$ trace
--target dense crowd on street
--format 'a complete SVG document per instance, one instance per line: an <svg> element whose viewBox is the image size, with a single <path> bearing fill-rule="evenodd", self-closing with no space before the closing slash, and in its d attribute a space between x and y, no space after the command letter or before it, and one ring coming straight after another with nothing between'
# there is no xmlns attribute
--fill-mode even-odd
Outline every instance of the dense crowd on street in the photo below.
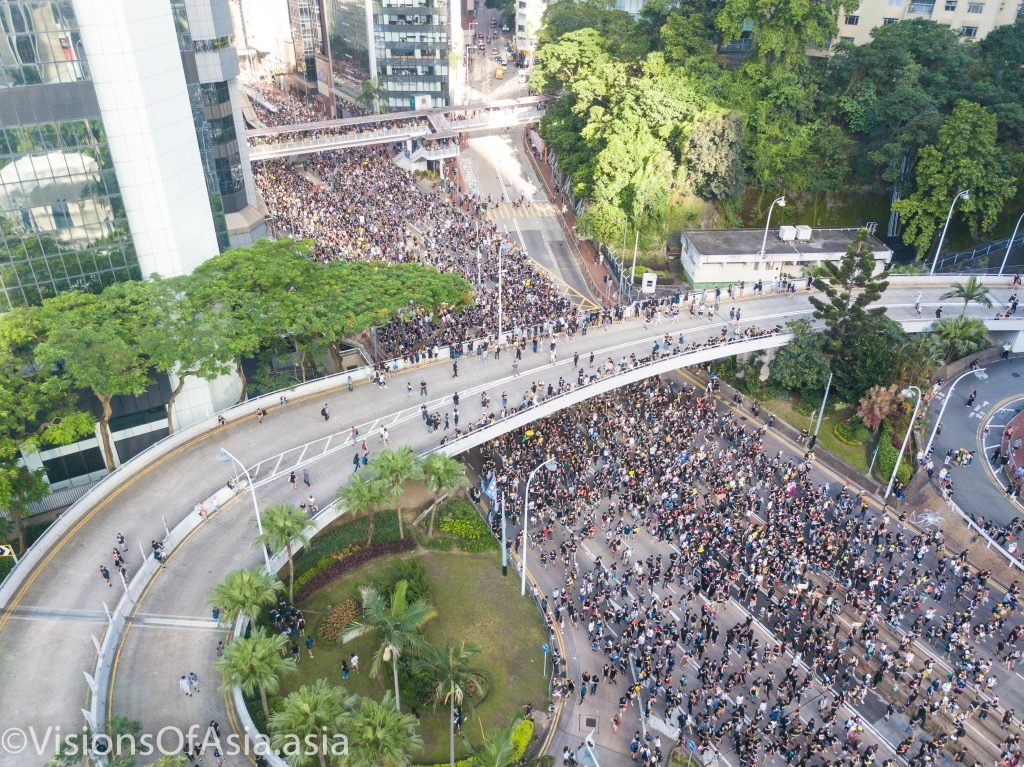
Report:
<svg viewBox="0 0 1024 767"><path fill-rule="evenodd" d="M325 262L331 260L377 259L392 262L413 261L462 275L475 287L475 305L457 313L443 308L436 313L409 313L377 331L378 352L385 356L426 355L428 347L464 342L476 337L496 334L499 268L502 282L503 330L520 329L556 322L566 325L582 322L576 307L562 294L557 284L494 224L480 219L478 202L465 198L451 200L438 194L425 194L411 175L391 161L399 147L369 147L324 153L308 158L304 166L275 161L254 164L254 176L278 233L311 238L318 243L313 257ZM295 105L281 98L274 102L284 113Z"/></svg>
<svg viewBox="0 0 1024 767"><path fill-rule="evenodd" d="M681 745L692 739L702 753L730 752L744 765L893 765L896 753L915 767L939 763L939 753L970 765L977 755L965 742L968 728L983 730L1001 752L1000 766L1020 763L1019 718L998 700L999 682L1019 663L1024 626L1012 619L1020 596L1015 582L1004 597L993 593L989 573L968 566L966 554L946 551L940 530L921 535L870 508L867 498L847 485L830 485L816 465L813 452L791 455L775 447L769 423L721 406L713 392L654 378L502 436L481 450L483 476L494 472L499 493L515 500L530 471L551 456L559 462L556 472L538 471L530 490L528 532L531 566L560 585L541 597L552 621L586 631L591 650L578 664L594 673L572 680L561 665L556 694L592 696L600 685L613 685L621 707L610 723L616 731L630 714L678 726ZM914 733L901 742L882 746L859 711L868 696ZM623 745L640 764L661 764L662 743L624 728ZM916 639L950 661L948 672L915 645ZM509 506L513 525L520 524L521 495ZM743 609L746 618L726 623L721 615ZM595 360L578 361L583 375L592 371Z"/></svg>

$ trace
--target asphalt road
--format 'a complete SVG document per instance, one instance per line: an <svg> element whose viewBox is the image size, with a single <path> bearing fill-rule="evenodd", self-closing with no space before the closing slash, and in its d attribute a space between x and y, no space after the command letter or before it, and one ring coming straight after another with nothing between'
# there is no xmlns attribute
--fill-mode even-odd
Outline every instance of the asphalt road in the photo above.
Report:
<svg viewBox="0 0 1024 767"><path fill-rule="evenodd" d="M947 385L931 402L929 430L933 427L941 407L949 400L942 418L943 429L934 440L932 449L936 476L942 467L947 449L957 450L961 448L977 451L973 462L965 467L950 464L954 488L954 499L968 512L1005 525L1022 512L1021 507L1006 496L1001 470L998 474L991 459L1003 429L1012 416L1024 409L1024 359L990 362L984 372L968 375L960 381L950 396ZM969 395L976 390L977 398L971 406L966 405ZM989 434L983 433L987 425Z"/></svg>

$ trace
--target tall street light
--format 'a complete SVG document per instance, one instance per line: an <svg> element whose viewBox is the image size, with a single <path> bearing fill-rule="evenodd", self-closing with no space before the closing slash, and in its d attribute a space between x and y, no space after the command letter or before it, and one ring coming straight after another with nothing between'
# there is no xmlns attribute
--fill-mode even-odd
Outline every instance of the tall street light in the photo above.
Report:
<svg viewBox="0 0 1024 767"><path fill-rule="evenodd" d="M967 200L969 199L970 190L966 189L958 193L951 203L948 215L942 230L939 241L930 271L930 275L934 274L946 233L948 227L956 204L960 199Z"/></svg>
<svg viewBox="0 0 1024 767"><path fill-rule="evenodd" d="M977 368L977 369L965 371L952 382L947 392L941 408L937 416L932 430L924 450L925 455L928 455L936 436L939 425L942 421L943 414L952 397L953 392L956 386L964 377L977 373L984 372L986 368Z"/></svg>
<svg viewBox="0 0 1024 767"><path fill-rule="evenodd" d="M915 386L909 386L902 391L902 395L908 399L913 395L916 395L916 402L912 417L909 424L885 492L883 498L888 498L891 492L901 461L902 457L911 434L922 398L922 393L919 387Z"/></svg>
<svg viewBox="0 0 1024 767"><path fill-rule="evenodd" d="M554 471L558 466L557 462L553 457L548 459L534 468L529 475L526 485L524 505L523 536L521 564L522 566L521 595L525 596L526 590L526 570L527 535L529 516L529 500L530 486L537 472L543 469Z"/></svg>
<svg viewBox="0 0 1024 767"><path fill-rule="evenodd" d="M768 212L761 249L758 254L758 257L763 259L765 257L765 253L768 231L770 224L772 212L775 206L785 207L786 201L784 196L780 196L773 201Z"/></svg>
<svg viewBox="0 0 1024 767"><path fill-rule="evenodd" d="M255 517L258 530L261 537L263 533L263 529L261 517L256 497L255 488L252 478L244 464L237 459L237 458L223 447L218 450L217 456L217 460L225 463L230 462L234 462L242 471L247 480L252 499ZM268 573L270 570L270 561L266 546L261 544L260 548L263 554Z"/></svg>
<svg viewBox="0 0 1024 767"><path fill-rule="evenodd" d="M507 242L503 242L499 245L498 268L498 294L497 298L498 308L498 314L497 318L498 328L498 344L501 344L503 336L503 257L506 250L510 247Z"/></svg>
<svg viewBox="0 0 1024 767"><path fill-rule="evenodd" d="M1024 213L1022 213L1020 217L1019 217L1012 234L1008 242L1005 254L999 270L999 277L1003 274L1011 249L1018 232L1019 228L1024 217Z"/></svg>

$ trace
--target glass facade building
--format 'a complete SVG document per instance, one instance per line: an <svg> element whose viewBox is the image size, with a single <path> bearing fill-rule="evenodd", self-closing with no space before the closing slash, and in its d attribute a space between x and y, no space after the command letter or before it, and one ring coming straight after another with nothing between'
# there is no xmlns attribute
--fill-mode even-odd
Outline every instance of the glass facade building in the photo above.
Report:
<svg viewBox="0 0 1024 767"><path fill-rule="evenodd" d="M81 40L71 0L5 0L0 6L3 36L0 42L0 87L77 82L89 79Z"/></svg>
<svg viewBox="0 0 1024 767"><path fill-rule="evenodd" d="M317 79L316 57L319 52L323 54L319 0L288 0L289 17L295 54L297 73L308 82L315 83Z"/></svg>
<svg viewBox="0 0 1024 767"><path fill-rule="evenodd" d="M59 292L73 289L96 290L115 281L140 278L141 274L79 32L71 0L0 0L0 239L0 313L24 304L34 304Z"/></svg>
<svg viewBox="0 0 1024 767"><path fill-rule="evenodd" d="M449 105L448 83L449 79L449 10L447 0L373 0L373 20L376 69L382 104L389 111L410 110L411 98L418 95L430 95L434 107Z"/></svg>

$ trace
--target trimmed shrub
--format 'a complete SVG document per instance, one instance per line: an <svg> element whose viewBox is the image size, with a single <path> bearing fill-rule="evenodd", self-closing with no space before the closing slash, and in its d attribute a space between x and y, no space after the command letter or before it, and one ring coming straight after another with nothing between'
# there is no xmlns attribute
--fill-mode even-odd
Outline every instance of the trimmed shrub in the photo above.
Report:
<svg viewBox="0 0 1024 767"><path fill-rule="evenodd" d="M321 623L318 630L319 636L328 641L336 641L340 632L360 616L360 606L355 598L349 598L340 605L333 607Z"/></svg>
<svg viewBox="0 0 1024 767"><path fill-rule="evenodd" d="M440 527L441 532L456 538L458 547L464 550L474 552L481 552L496 549L498 545L484 521L477 516L475 514L471 519L457 518L450 518L442 520Z"/></svg>
<svg viewBox="0 0 1024 767"><path fill-rule="evenodd" d="M866 427L861 424L848 421L840 421L834 425L833 432L837 439L844 444L852 446L859 446L865 444L870 438L870 432Z"/></svg>
<svg viewBox="0 0 1024 767"><path fill-rule="evenodd" d="M455 542L452 538L436 537L424 540L424 544L428 549L447 552L452 550L455 546Z"/></svg>
<svg viewBox="0 0 1024 767"><path fill-rule="evenodd" d="M315 591L332 582L342 575L356 569L377 557L410 551L415 548L415 542L411 539L402 539L383 543L378 543L362 549L351 555L338 560L333 560L331 565L304 584L302 590L296 589L296 601L301 601L312 595Z"/></svg>
<svg viewBox="0 0 1024 767"><path fill-rule="evenodd" d="M894 444L894 433L892 427L888 422L884 422L880 430L877 460L878 471L886 482L891 476L899 451L899 446ZM911 464L913 456L908 460L906 454L897 473L897 479L904 484L909 482L913 472Z"/></svg>
<svg viewBox="0 0 1024 767"><path fill-rule="evenodd" d="M430 601L431 591L425 568L420 562L414 559L398 560L391 563L388 568L369 581L360 581L357 585L357 590L369 585L382 594L391 594L399 581L404 579L407 583L406 598L410 603L421 599Z"/></svg>
<svg viewBox="0 0 1024 767"><path fill-rule="evenodd" d="M448 518L466 520L477 519L478 515L474 506L467 500L463 498L455 498L448 501L440 510L440 517L442 520Z"/></svg>
<svg viewBox="0 0 1024 767"><path fill-rule="evenodd" d="M364 517L331 529L315 537L295 560L296 583L300 575L319 565L323 559L342 551L353 545L365 545L369 528L369 517ZM373 544L383 543L399 539L396 512L392 510L377 513L375 517Z"/></svg>
<svg viewBox="0 0 1024 767"><path fill-rule="evenodd" d="M533 720L523 719L516 724L512 734L512 739L514 747L513 754L514 758L517 762L523 758L529 745L533 738L535 726ZM456 761L456 767L474 767L476 760L472 757L462 760ZM428 766L430 767L448 767L448 762L440 764Z"/></svg>

